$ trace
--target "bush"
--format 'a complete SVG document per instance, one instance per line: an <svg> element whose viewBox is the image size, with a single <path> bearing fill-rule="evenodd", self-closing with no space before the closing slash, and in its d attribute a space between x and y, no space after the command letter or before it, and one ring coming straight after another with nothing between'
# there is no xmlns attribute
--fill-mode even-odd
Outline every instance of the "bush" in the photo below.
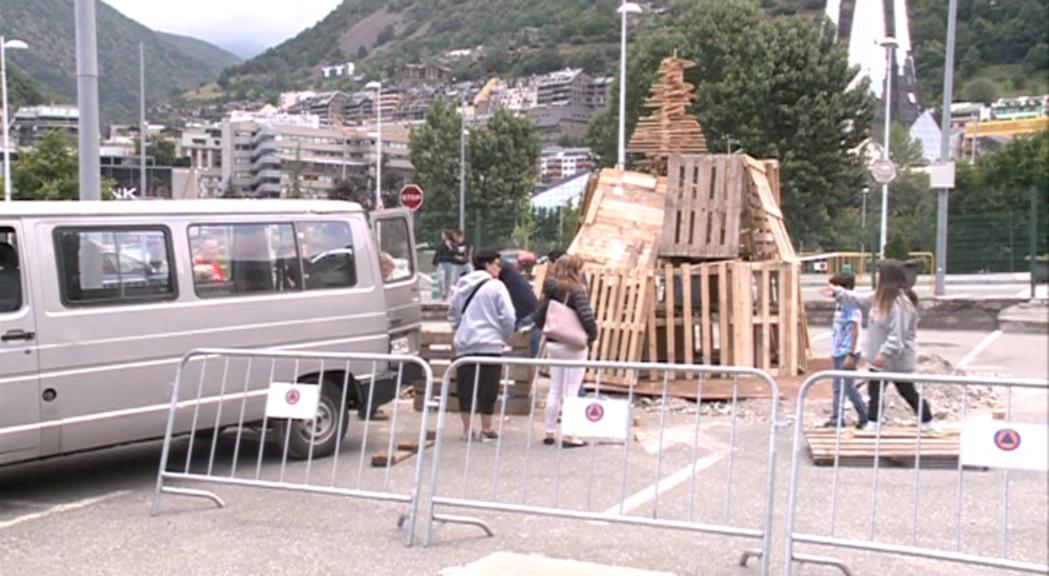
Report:
<svg viewBox="0 0 1049 576"><path fill-rule="evenodd" d="M911 251L908 243L903 234L895 234L891 236L884 249L884 258L891 258L903 261L908 259Z"/></svg>
<svg viewBox="0 0 1049 576"><path fill-rule="evenodd" d="M990 103L997 99L997 89L991 82L985 79L977 79L967 84L964 93L964 98L969 101L985 103Z"/></svg>

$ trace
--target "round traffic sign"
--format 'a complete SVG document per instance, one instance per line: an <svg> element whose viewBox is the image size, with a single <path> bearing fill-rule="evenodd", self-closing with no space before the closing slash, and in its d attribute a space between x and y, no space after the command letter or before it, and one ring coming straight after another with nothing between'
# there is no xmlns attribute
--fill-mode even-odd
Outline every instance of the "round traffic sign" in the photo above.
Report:
<svg viewBox="0 0 1049 576"><path fill-rule="evenodd" d="M424 195L423 190L417 185L410 184L403 187L399 195L400 205L414 212L422 207Z"/></svg>
<svg viewBox="0 0 1049 576"><path fill-rule="evenodd" d="M875 180L880 184L887 184L892 182L898 173L896 167L892 161L887 159L879 159L870 166L870 170Z"/></svg>
<svg viewBox="0 0 1049 576"><path fill-rule="evenodd" d="M1015 450L1020 446L1021 438L1019 433L1015 430L1007 428L1004 428L996 432L994 439L995 444L1001 451L1010 452Z"/></svg>

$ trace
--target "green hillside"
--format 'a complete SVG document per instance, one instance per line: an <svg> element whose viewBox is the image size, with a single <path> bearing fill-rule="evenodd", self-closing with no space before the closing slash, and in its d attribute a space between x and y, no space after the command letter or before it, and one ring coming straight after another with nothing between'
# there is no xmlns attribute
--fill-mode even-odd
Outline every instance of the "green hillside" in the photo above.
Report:
<svg viewBox="0 0 1049 576"><path fill-rule="evenodd" d="M163 102L171 95L215 79L224 67L237 61L236 57L199 41L157 33L124 16L106 4L98 2L96 19L103 122L127 121L137 117L139 73L138 45L145 42L147 59L147 93L150 107ZM30 77L45 91L52 93L61 101L76 102L75 12L73 0L0 0L0 31L9 38L18 38L30 44L30 50L11 51L7 57L12 68Z"/></svg>

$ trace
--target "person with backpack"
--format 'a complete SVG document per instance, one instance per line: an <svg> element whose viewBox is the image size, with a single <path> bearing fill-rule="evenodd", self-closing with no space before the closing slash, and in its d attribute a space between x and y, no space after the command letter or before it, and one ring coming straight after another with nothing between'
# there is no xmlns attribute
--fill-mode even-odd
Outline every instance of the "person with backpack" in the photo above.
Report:
<svg viewBox="0 0 1049 576"><path fill-rule="evenodd" d="M453 344L456 359L467 357L500 357L514 332L516 316L510 295L505 285L499 281L501 262L499 254L491 250L481 250L474 257L475 271L458 280L448 312L448 320L455 332ZM499 365L484 365L465 363L456 370L457 394L463 426L463 439L470 439L472 431L472 416L475 410L480 413L482 427L479 438L483 442L495 442L499 438L492 426L492 417L499 389L501 369ZM477 406L473 405L476 384Z"/></svg>
<svg viewBox="0 0 1049 576"><path fill-rule="evenodd" d="M889 372L906 373L914 371L917 355L917 297L908 285L903 263L894 259L886 259L879 262L877 286L873 293L860 294L842 287L830 285L823 290L824 295L835 298L839 304L858 307L868 314L867 330L864 351L871 372ZM919 395L913 382L893 382L899 393L915 412L924 430L937 430L928 402L923 399L919 407ZM881 425L881 407L885 384L883 380L872 380L868 382L869 400L867 429L878 429Z"/></svg>
<svg viewBox="0 0 1049 576"><path fill-rule="evenodd" d="M598 335L598 327L582 278L583 260L576 255L565 255L557 260L543 286L543 298L535 315L535 325L545 335L548 358L555 360L584 361L588 358L588 348ZM550 382L545 411L545 430L544 445L556 444L557 424L564 396L578 396L585 373L585 368L550 366ZM585 445L576 438L562 438L562 447L575 447Z"/></svg>

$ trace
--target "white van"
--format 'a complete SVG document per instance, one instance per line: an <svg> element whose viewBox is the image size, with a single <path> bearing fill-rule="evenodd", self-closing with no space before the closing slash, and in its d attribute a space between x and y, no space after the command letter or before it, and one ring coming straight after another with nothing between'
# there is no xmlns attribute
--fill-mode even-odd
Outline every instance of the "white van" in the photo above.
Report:
<svg viewBox="0 0 1049 576"><path fill-rule="evenodd" d="M133 408L136 415L0 435L0 465L163 436L175 368L184 354L194 348L232 347L337 352L416 354L422 317L411 218L406 210L390 210L374 214L371 222L358 204L304 200L219 200L144 202L19 202L0 204L0 429ZM337 422L344 374L334 369L325 373L318 422ZM363 413L371 372L350 374L347 407ZM397 396L397 383L387 370L377 377L371 404L373 409ZM335 447L335 430L318 430L314 457L328 453ZM296 421L294 438L310 438L312 422ZM302 381L316 381L317 375L301 374ZM295 457L297 444L288 450Z"/></svg>

